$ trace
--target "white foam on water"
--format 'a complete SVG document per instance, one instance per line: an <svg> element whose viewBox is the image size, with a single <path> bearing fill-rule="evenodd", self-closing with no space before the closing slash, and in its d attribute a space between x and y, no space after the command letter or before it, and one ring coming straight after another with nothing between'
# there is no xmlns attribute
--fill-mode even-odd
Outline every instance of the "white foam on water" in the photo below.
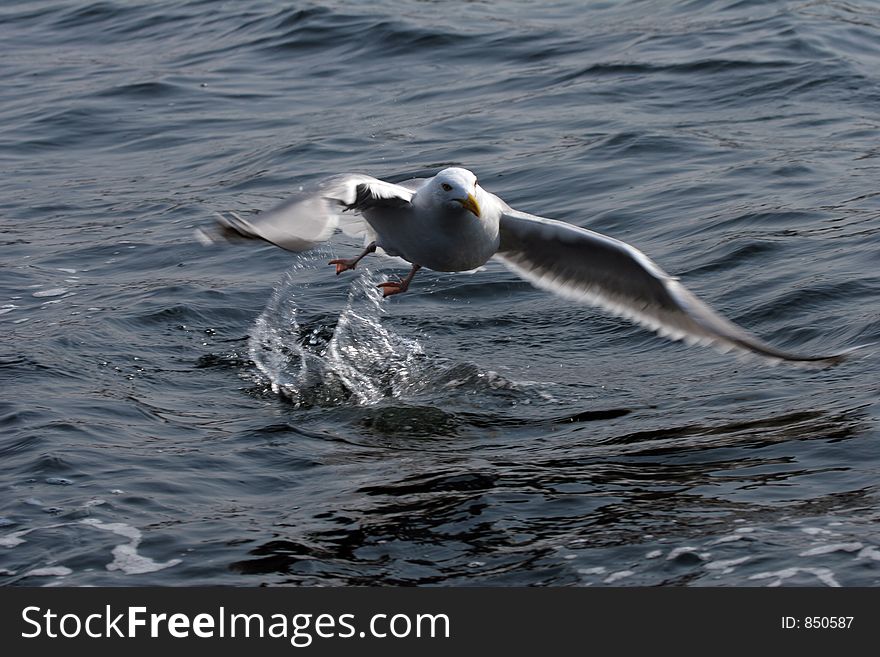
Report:
<svg viewBox="0 0 880 657"><path fill-rule="evenodd" d="M108 571L119 570L126 574L140 574L159 571L181 563L181 559L172 559L166 562L158 562L136 552L142 540L142 534L140 530L124 523L105 523L93 518L88 518L80 521L80 523L104 531L108 531L128 539L130 543L123 543L114 547L112 551L115 560L105 566Z"/></svg>
<svg viewBox="0 0 880 657"><path fill-rule="evenodd" d="M719 571L720 574L728 574L734 571L734 567L750 560L752 556L745 556L738 558L723 560L712 561L705 564L705 569L712 571Z"/></svg>
<svg viewBox="0 0 880 657"><path fill-rule="evenodd" d="M26 577L51 577L56 576L61 577L69 575L73 572L70 568L62 566L55 566L51 567L46 567L33 569L23 574Z"/></svg>
<svg viewBox="0 0 880 657"><path fill-rule="evenodd" d="M622 570L609 574L603 581L604 583L609 584L629 577L635 574L635 572L630 570Z"/></svg>
<svg viewBox="0 0 880 657"><path fill-rule="evenodd" d="M50 288L52 289L42 290L32 293L32 297L49 297L60 296L68 292L68 288Z"/></svg>
<svg viewBox="0 0 880 657"><path fill-rule="evenodd" d="M166 562L158 562L139 553L138 549L143 537L142 532L133 526L122 523L106 523L93 518L87 518L77 522L61 523L21 530L0 537L0 547L13 548L26 542L25 536L35 531L75 525L84 525L100 530L110 532L128 539L129 542L116 545L111 552L115 559L105 566L108 571L118 570L126 574L140 574L159 571L181 563L181 559L172 559ZM103 500L90 500L85 507L103 504Z"/></svg>
<svg viewBox="0 0 880 657"><path fill-rule="evenodd" d="M749 577L750 580L773 579L767 586L772 587L781 586L784 581L795 576L800 572L805 572L813 575L821 582L827 586L832 587L839 587L841 586L834 577L834 572L827 568L795 567L791 567L779 570L757 573Z"/></svg>
<svg viewBox="0 0 880 657"><path fill-rule="evenodd" d="M0 547L12 548L26 542L26 539L22 538L32 532L44 529L51 529L66 526L72 523L60 523L50 525L20 530L7 535L0 538Z"/></svg>
<svg viewBox="0 0 880 657"><path fill-rule="evenodd" d="M672 548L666 558L668 560L673 560L684 554L693 554L703 559L707 554L698 552L698 548L693 546L680 546L682 547Z"/></svg>
<svg viewBox="0 0 880 657"><path fill-rule="evenodd" d="M861 549L857 556L857 559L872 559L876 561L880 561L880 549L874 546L868 546Z"/></svg>
<svg viewBox="0 0 880 657"><path fill-rule="evenodd" d="M801 557L821 555L836 552L856 552L860 550L864 547L862 543L858 542L852 542L848 543L842 543L823 545L814 547L799 553Z"/></svg>
<svg viewBox="0 0 880 657"><path fill-rule="evenodd" d="M735 528L731 534L724 535L712 540L707 544L713 546L728 543L736 542L745 539L747 535L755 532L756 531L755 527L748 526ZM742 519L737 519L738 521L742 521Z"/></svg>
<svg viewBox="0 0 880 657"><path fill-rule="evenodd" d="M802 527L801 531L809 535L834 535L834 532L823 528L815 527Z"/></svg>
<svg viewBox="0 0 880 657"><path fill-rule="evenodd" d="M21 537L33 530L23 530L21 531L12 533L2 537L0 537L0 547L12 548L27 541Z"/></svg>
<svg viewBox="0 0 880 657"><path fill-rule="evenodd" d="M600 575L606 573L606 568L602 566L596 566L598 567L586 568L579 568L577 572L583 575Z"/></svg>
<svg viewBox="0 0 880 657"><path fill-rule="evenodd" d="M709 545L717 545L727 543L735 542L743 540L743 535L734 533L735 534L731 534L725 535L711 541L710 541Z"/></svg>

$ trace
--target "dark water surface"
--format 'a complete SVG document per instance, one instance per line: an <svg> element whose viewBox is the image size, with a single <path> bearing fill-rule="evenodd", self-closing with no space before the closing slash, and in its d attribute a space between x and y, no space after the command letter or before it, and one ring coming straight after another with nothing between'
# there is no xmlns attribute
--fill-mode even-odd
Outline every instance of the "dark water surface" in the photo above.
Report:
<svg viewBox="0 0 880 657"><path fill-rule="evenodd" d="M0 584L94 585L201 584L880 585L878 355L822 371L772 367L666 341L634 326L536 290L495 264L472 276L421 272L411 293L382 302L372 286L397 268L376 257L354 275L335 277L326 259L356 253L350 237L304 257L250 244L204 249L192 236L217 210L250 213L269 207L301 185L337 172L358 171L398 180L462 164L515 207L602 231L638 246L723 313L779 347L814 354L880 340L880 3L703 1L430 3L426 2L58 2L4 2L0 8L0 382Z"/></svg>

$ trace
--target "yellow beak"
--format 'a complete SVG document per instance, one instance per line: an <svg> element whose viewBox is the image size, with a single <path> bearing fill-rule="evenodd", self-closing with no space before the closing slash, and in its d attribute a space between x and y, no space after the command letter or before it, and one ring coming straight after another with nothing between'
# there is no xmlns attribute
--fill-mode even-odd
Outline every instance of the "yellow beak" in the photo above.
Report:
<svg viewBox="0 0 880 657"><path fill-rule="evenodd" d="M477 200L473 194L469 194L465 199L456 199L461 203L462 207L473 213L476 217L480 217L481 212L480 207Z"/></svg>

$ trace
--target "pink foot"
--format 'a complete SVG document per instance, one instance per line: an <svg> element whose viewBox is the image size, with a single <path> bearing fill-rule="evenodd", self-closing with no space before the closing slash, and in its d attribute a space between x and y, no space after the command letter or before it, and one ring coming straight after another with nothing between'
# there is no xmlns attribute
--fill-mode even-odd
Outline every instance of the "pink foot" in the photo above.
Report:
<svg viewBox="0 0 880 657"><path fill-rule="evenodd" d="M361 259L362 259L367 255L376 251L377 247L376 242L371 242L358 257L351 259L337 259L331 260L328 264L336 265L336 275L338 275L345 271L354 270Z"/></svg>
<svg viewBox="0 0 880 657"><path fill-rule="evenodd" d="M383 290L383 298L396 294L399 294L407 291L410 283L415 275L421 268L419 264L414 264L410 272L404 279L396 281L389 281L376 285Z"/></svg>
<svg viewBox="0 0 880 657"><path fill-rule="evenodd" d="M377 285L377 287L382 289L383 293L383 298L396 294L398 294L408 291L409 281L404 280L402 281L389 281Z"/></svg>
<svg viewBox="0 0 880 657"><path fill-rule="evenodd" d="M336 265L336 276L346 271L355 269L358 262L359 262L359 258L357 259L338 259L332 260L327 264Z"/></svg>

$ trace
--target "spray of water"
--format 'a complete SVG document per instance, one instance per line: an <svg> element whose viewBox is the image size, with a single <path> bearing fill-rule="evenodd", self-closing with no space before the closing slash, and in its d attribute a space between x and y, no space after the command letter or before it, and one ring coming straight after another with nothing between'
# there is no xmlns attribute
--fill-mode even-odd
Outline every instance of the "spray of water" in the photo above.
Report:
<svg viewBox="0 0 880 657"><path fill-rule="evenodd" d="M334 289L329 300L318 287L307 283L315 271L324 267L326 253L316 256L301 257L277 285L267 305L254 324L248 344L249 358L256 365L259 383L269 385L274 393L287 397L297 408L374 405L394 400L409 404L436 406L450 400L477 406L529 404L532 400L553 401L544 384L533 382L516 382L474 363L451 360L442 356L427 354L418 338L402 336L383 322L389 307L376 287L381 277L367 268L359 269L351 284L345 304L338 313L327 309L339 295Z"/></svg>
<svg viewBox="0 0 880 657"><path fill-rule="evenodd" d="M351 285L346 304L333 325L333 319L302 317L308 285L297 282L297 276L308 264L298 263L285 276L256 322L249 343L249 356L263 376L269 381L273 391L289 398L295 405L324 406L347 402L362 405L373 404L390 397L398 397L420 386L425 370L424 350L418 340L399 335L381 323L385 312L375 276L370 270L363 270Z"/></svg>

